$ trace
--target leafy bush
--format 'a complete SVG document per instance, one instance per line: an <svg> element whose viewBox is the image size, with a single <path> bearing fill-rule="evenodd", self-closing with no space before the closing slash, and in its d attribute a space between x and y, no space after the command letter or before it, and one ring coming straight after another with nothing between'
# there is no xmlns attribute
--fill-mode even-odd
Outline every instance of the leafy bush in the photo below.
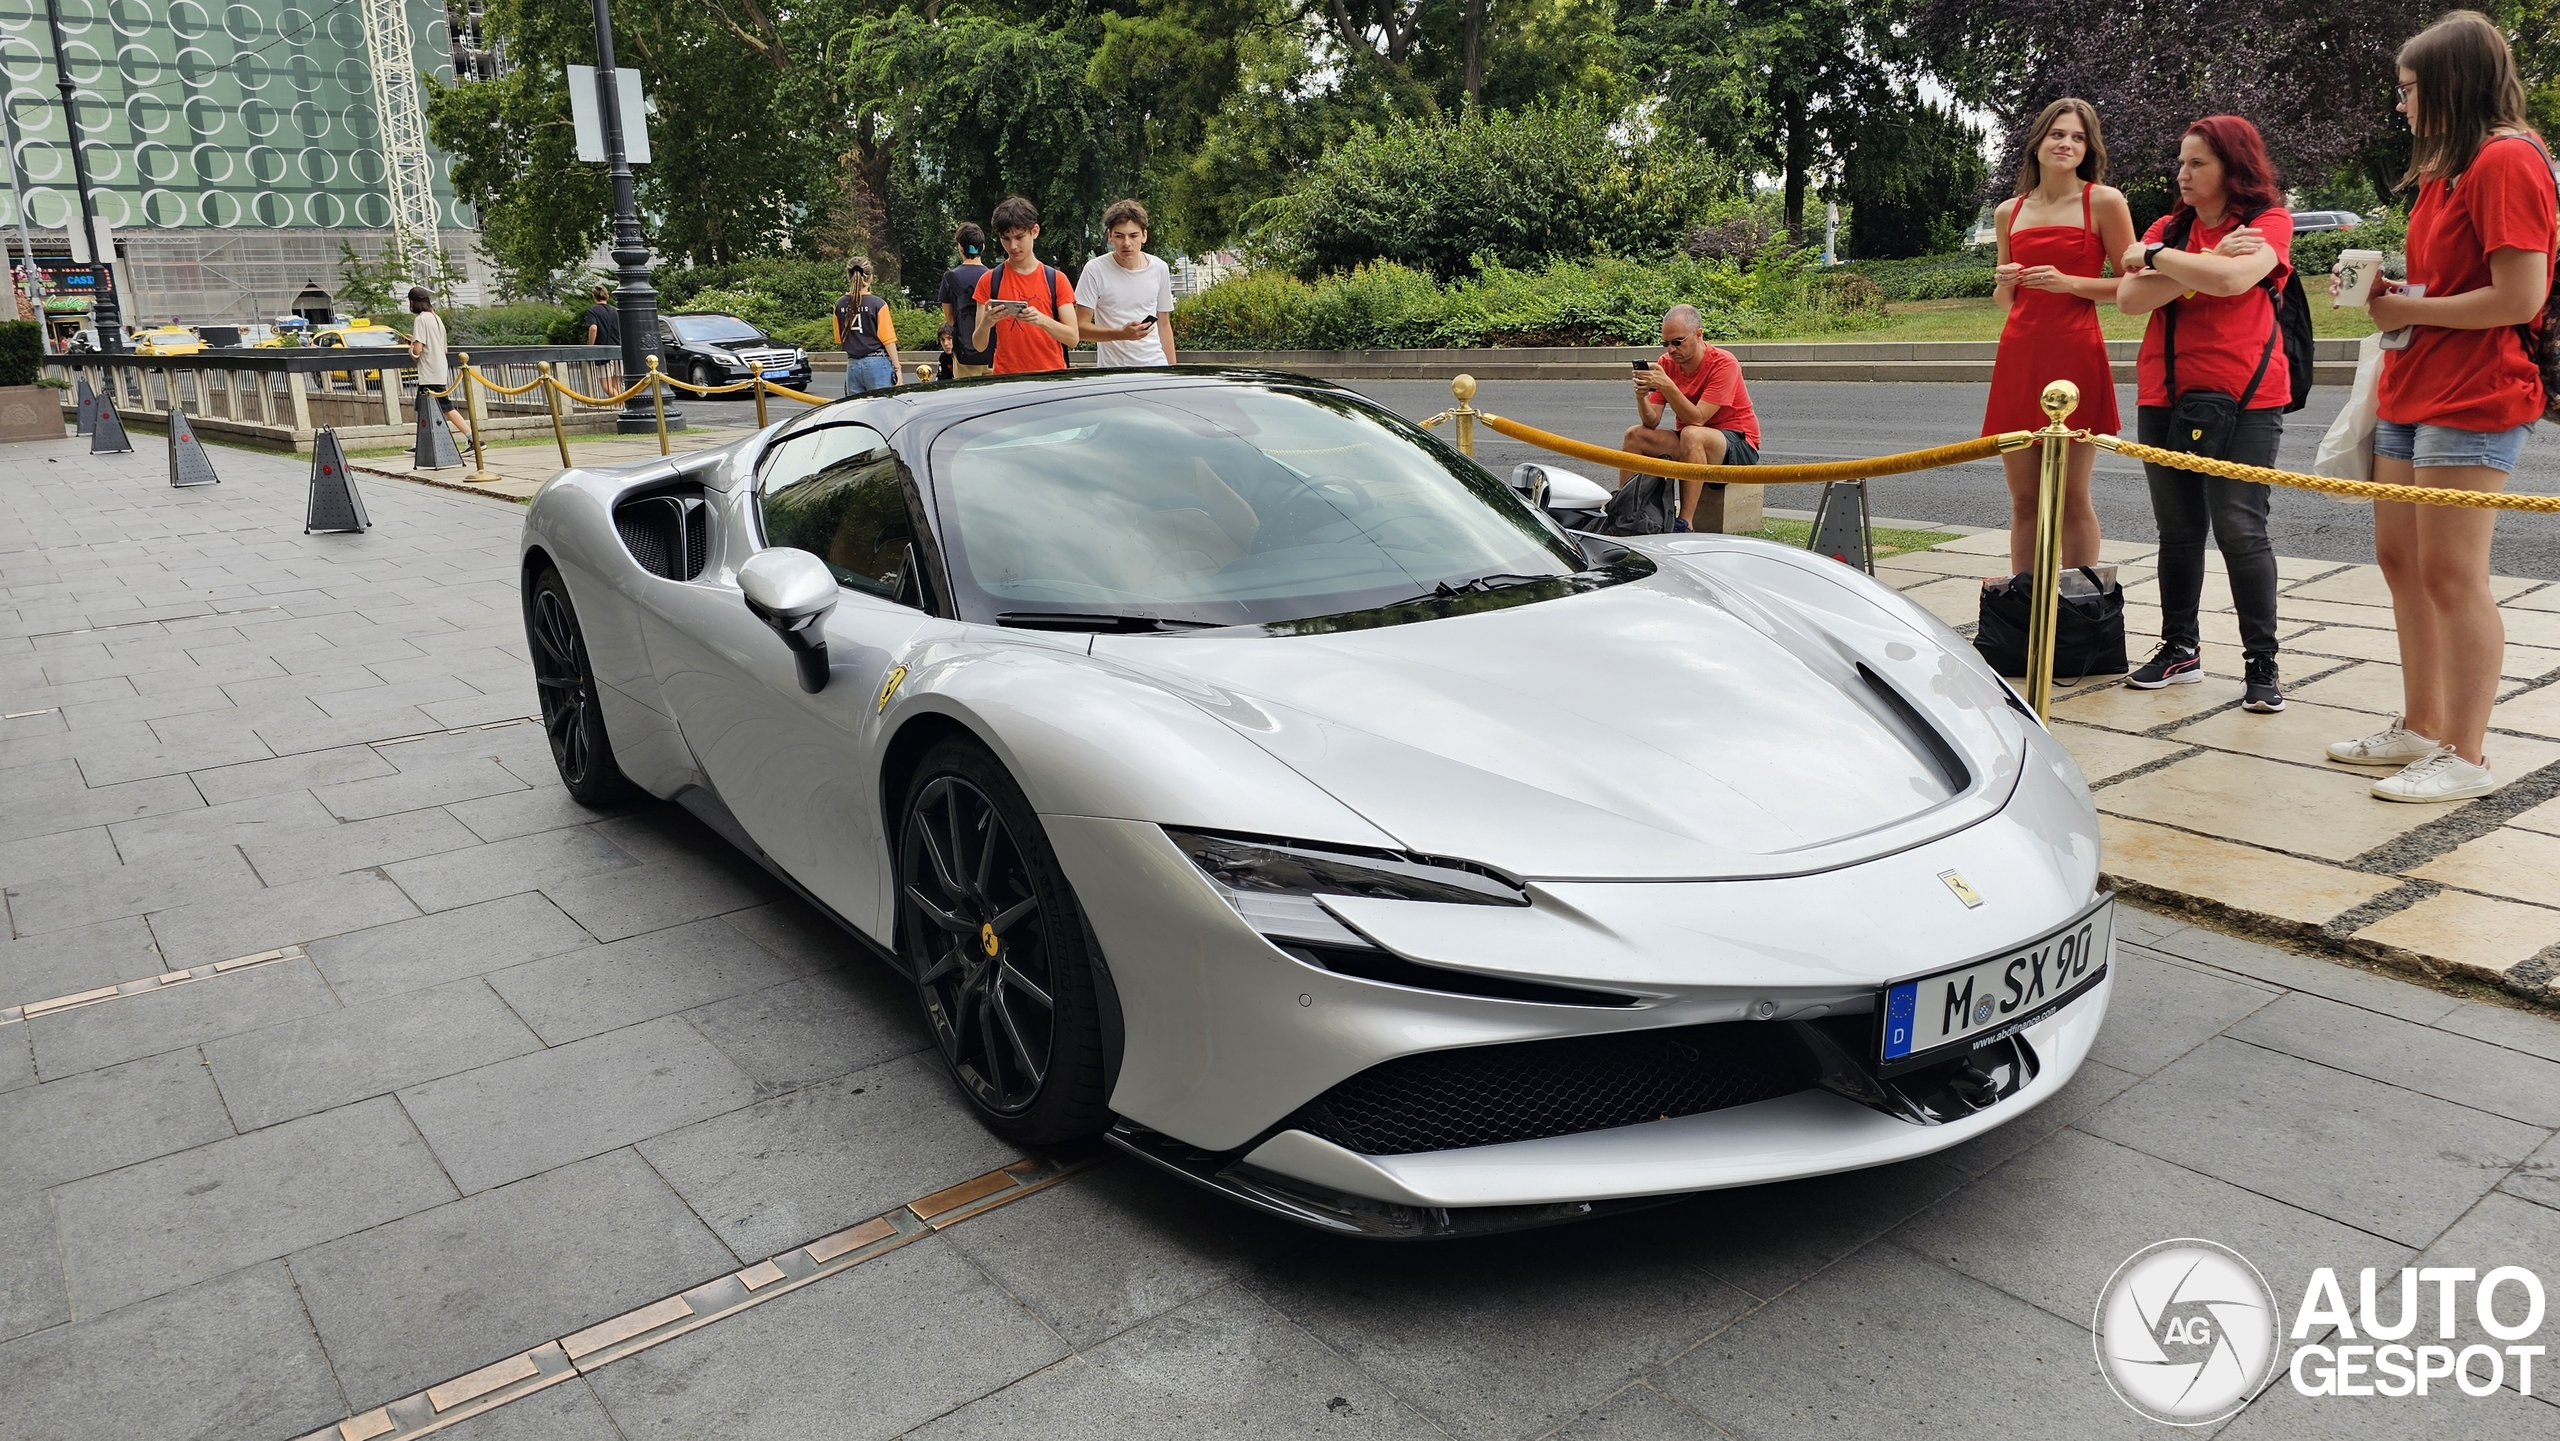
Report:
<svg viewBox="0 0 2560 1441"><path fill-rule="evenodd" d="M571 342L554 340L554 336L575 328L579 313L562 306L526 303L491 307L459 307L445 313L451 344L458 349L497 345L536 345Z"/></svg>
<svg viewBox="0 0 2560 1441"><path fill-rule="evenodd" d="M0 321L0 386L25 386L37 383L43 359L42 326L38 321Z"/></svg>
<svg viewBox="0 0 2560 1441"><path fill-rule="evenodd" d="M1762 251L1782 238L1785 226L1779 206L1757 197L1749 201L1725 202L1711 208L1704 222L1689 231L1681 249L1692 258L1726 260L1748 265Z"/></svg>
<svg viewBox="0 0 2560 1441"><path fill-rule="evenodd" d="M1466 275L1479 258L1514 267L1603 253L1657 255L1679 244L1715 200L1738 192L1740 179L1726 163L1683 138L1658 138L1587 97L1489 115L1470 108L1453 120L1441 115L1392 122L1382 130L1363 129L1328 150L1283 194L1262 207L1253 246L1267 262L1306 278L1388 261L1446 282Z"/></svg>
<svg viewBox="0 0 2560 1441"><path fill-rule="evenodd" d="M1994 289L1995 251L1985 248L1895 260L1865 260L1843 265L1834 273L1858 276L1873 284L1887 302L1989 297Z"/></svg>
<svg viewBox="0 0 2560 1441"><path fill-rule="evenodd" d="M1745 266L1725 259L1551 261L1532 270L1487 263L1458 283L1438 286L1417 270L1394 264L1369 265L1310 283L1269 269L1247 273L1180 301L1173 321L1180 346L1207 350L1384 349L1645 344L1658 337L1662 313L1680 302L1697 306L1709 339L1861 328L1883 319L1883 293L1863 279L1816 272L1807 255L1772 244Z"/></svg>
<svg viewBox="0 0 2560 1441"><path fill-rule="evenodd" d="M725 314L735 316L769 333L794 318L786 314L779 302L764 293L745 290L705 289L694 294L679 304L664 307L670 314Z"/></svg>
<svg viewBox="0 0 2560 1441"><path fill-rule="evenodd" d="M2347 248L2377 250L2386 254L2386 269L2396 275L2402 273L2401 259L2407 243L2407 216L2394 208L2377 217L2369 217L2353 229L2312 233L2298 237L2291 246L2290 260L2317 306L2326 306L2325 286L2321 280L2335 264L2338 254Z"/></svg>
<svg viewBox="0 0 2560 1441"><path fill-rule="evenodd" d="M696 304L705 291L762 296L775 310L774 324L830 317L835 300L844 293L843 261L766 257L732 264L660 271L653 275L653 283L660 291L660 308L671 313L700 313L715 309L744 314L729 306Z"/></svg>

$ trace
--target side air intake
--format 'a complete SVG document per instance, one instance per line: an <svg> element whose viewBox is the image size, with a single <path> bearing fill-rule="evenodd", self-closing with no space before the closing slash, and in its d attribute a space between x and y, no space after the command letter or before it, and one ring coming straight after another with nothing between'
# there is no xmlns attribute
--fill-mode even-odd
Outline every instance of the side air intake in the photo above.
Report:
<svg viewBox="0 0 2560 1441"><path fill-rule="evenodd" d="M708 564L710 508L698 494L657 494L626 501L614 510L615 527L627 550L644 570L668 580L687 581L697 578Z"/></svg>

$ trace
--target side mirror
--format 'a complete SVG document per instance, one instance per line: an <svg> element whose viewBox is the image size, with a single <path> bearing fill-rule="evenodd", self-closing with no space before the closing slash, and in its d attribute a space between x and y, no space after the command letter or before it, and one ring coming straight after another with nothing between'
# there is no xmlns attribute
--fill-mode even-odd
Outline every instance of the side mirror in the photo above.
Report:
<svg viewBox="0 0 2560 1441"><path fill-rule="evenodd" d="M805 693L819 693L826 685L829 667L823 623L838 601L838 587L832 574L821 560L808 552L783 546L758 551L740 567L739 581L748 609L776 632L795 655L800 683Z"/></svg>
<svg viewBox="0 0 2560 1441"><path fill-rule="evenodd" d="M1523 462L1514 467L1508 483L1535 508L1544 508L1550 482L1547 468L1535 462Z"/></svg>
<svg viewBox="0 0 2560 1441"><path fill-rule="evenodd" d="M1542 506L1551 511L1574 511L1605 509L1611 495L1611 489L1578 473L1554 467L1542 467L1545 482Z"/></svg>

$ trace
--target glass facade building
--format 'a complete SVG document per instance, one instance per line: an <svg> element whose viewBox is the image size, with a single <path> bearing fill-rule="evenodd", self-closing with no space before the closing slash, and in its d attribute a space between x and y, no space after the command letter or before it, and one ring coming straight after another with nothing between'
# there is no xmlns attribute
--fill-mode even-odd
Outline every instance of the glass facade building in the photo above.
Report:
<svg viewBox="0 0 2560 1441"><path fill-rule="evenodd" d="M86 158L100 216L119 231L136 315L212 319L271 314L306 282L330 283L342 241L369 258L385 244L390 216L382 126L359 0L56 0L75 86ZM79 209L45 0L0 0L0 98L11 126L13 183L0 199L0 228L16 250L21 199L40 254L59 245ZM453 41L443 0L407 0L413 65L424 74L453 78ZM461 261L471 249L473 216L452 194L446 156L430 159L446 250Z"/></svg>

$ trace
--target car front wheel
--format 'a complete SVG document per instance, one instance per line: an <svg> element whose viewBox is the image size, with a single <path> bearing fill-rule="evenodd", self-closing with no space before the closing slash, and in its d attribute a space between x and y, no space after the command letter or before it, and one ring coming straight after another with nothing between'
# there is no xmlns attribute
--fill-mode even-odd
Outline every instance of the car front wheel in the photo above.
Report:
<svg viewBox="0 0 2560 1441"><path fill-rule="evenodd" d="M601 808L629 798L633 790L614 757L597 697L597 688L573 605L559 571L546 565L533 578L524 609L543 722L560 777L573 798L584 805Z"/></svg>
<svg viewBox="0 0 2560 1441"><path fill-rule="evenodd" d="M954 738L929 751L907 788L899 832L899 946L946 1065L989 1129L1020 1145L1044 1147L1092 1138L1108 1125L1103 1046L1093 979L1096 950L1075 897L1025 796L995 757L976 741Z"/></svg>

